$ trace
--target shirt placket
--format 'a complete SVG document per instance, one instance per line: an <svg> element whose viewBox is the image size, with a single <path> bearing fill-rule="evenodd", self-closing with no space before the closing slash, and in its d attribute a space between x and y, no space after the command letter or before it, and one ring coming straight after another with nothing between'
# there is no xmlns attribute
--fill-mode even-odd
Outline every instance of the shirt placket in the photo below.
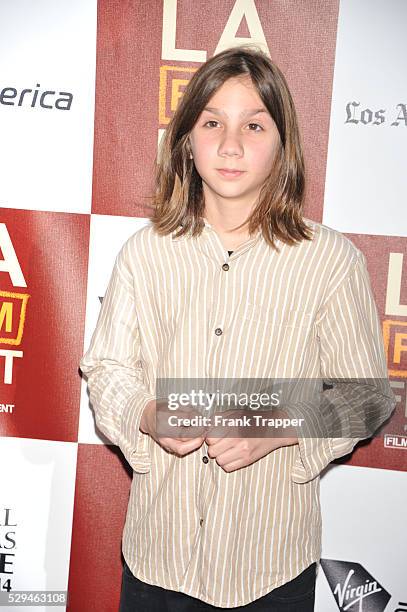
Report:
<svg viewBox="0 0 407 612"><path fill-rule="evenodd" d="M210 258L215 268L213 275L213 283L211 287L213 308L208 321L208 352L205 370L207 378L223 378L223 373L214 368L213 364L219 363L219 353L222 349L222 342L227 341L228 327L228 316L234 305L230 303L233 293L233 267L239 265L239 258L256 244L261 237L259 231L255 236L238 247L229 255L228 251L223 245L219 236L209 223L205 219L205 227L199 239L200 248L206 256ZM212 471L217 467L212 464L207 452L208 446L205 441L201 448L201 468L199 477L200 483L198 495L199 527L203 529L206 519L206 512L216 488L216 474Z"/></svg>

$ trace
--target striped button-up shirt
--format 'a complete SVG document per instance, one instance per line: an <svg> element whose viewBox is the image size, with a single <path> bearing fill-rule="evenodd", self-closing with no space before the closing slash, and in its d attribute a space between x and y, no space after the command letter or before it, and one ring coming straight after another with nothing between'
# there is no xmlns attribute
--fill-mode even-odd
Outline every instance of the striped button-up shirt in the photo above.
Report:
<svg viewBox="0 0 407 612"><path fill-rule="evenodd" d="M349 239L327 226L305 219L314 231L314 239L291 246L277 240L278 253L268 245L259 231L229 254L208 220L200 236L159 236L150 224L135 233L123 246L116 259L91 343L80 364L86 377L98 428L121 450L134 471L122 542L123 556L134 575L144 582L191 595L217 607L231 608L246 605L297 576L321 555L320 472L334 459L351 452L359 438L299 437L298 444L283 446L246 467L227 472L213 459L207 460L207 444L183 457L166 451L151 437L138 429L145 404L156 397L156 378L274 378L325 379L365 377L384 381L383 403L378 421L383 422L393 410L396 401L388 383L382 333L364 256Z"/></svg>

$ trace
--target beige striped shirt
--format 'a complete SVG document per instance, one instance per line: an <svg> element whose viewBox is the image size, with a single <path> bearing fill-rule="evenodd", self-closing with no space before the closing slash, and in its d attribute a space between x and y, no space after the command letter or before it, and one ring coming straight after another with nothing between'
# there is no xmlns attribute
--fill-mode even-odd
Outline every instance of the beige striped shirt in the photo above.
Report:
<svg viewBox="0 0 407 612"><path fill-rule="evenodd" d="M332 460L352 451L358 438L299 438L298 444L278 448L247 467L226 473L212 458L206 464L207 444L182 458L166 451L148 435L139 431L140 416L148 401L155 398L156 378L262 378L267 377L328 378L367 377L386 381L380 422L384 421L394 408L395 399L389 385L380 324L363 255L345 236L327 226L305 219L315 232L314 239L291 247L277 240L280 254L267 245L260 232L239 246L230 256L208 220L200 237L158 236L150 224L131 236L118 254L91 343L80 364L88 385L98 427L122 452L134 470L122 542L123 555L133 574L144 582L186 593L218 607L231 608L248 604L294 578L321 556L321 519L319 495L319 474Z"/></svg>

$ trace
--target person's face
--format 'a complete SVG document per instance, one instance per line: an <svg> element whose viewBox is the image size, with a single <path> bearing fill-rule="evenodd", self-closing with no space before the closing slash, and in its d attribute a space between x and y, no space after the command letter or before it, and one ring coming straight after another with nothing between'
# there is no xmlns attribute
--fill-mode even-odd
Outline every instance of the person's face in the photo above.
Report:
<svg viewBox="0 0 407 612"><path fill-rule="evenodd" d="M215 199L230 200L251 204L255 203L264 182L271 170L280 139L276 125L261 100L258 93L249 77L228 79L212 97L198 119L189 136L195 167L202 179L205 196L212 195ZM236 173L222 173L222 169L240 171Z"/></svg>

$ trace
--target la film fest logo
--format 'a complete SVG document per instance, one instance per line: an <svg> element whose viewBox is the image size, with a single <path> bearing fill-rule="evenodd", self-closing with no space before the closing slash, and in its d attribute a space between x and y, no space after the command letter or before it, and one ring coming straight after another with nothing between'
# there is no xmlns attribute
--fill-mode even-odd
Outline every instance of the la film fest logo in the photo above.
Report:
<svg viewBox="0 0 407 612"><path fill-rule="evenodd" d="M14 567L16 544L16 530L17 524L15 517L14 510L11 508L0 508L0 592L10 592L12 589L12 578L14 574Z"/></svg>
<svg viewBox="0 0 407 612"><path fill-rule="evenodd" d="M0 353L4 366L2 374L0 368L0 382L10 386L13 382L13 372L15 360L23 358L23 351L17 348L21 345L23 337L29 293L18 291L19 288L26 288L27 286L16 252L6 225L0 222L0 248L4 258L0 262L0 273L8 274L15 291L6 291L0 290L0 346L4 345L8 348L0 348ZM13 406L0 404L0 412L12 412Z"/></svg>
<svg viewBox="0 0 407 612"><path fill-rule="evenodd" d="M405 284L404 255L398 252L389 252L385 310L385 318L383 322L383 340L391 386L401 410L404 419L401 432L388 432L384 437L384 447L391 449L407 449L407 319L407 304L403 303L401 297L402 288ZM402 435L403 430L406 435Z"/></svg>
<svg viewBox="0 0 407 612"><path fill-rule="evenodd" d="M387 122L391 121L390 126L402 126L407 127L407 104L403 103L396 104L394 109L391 112L391 118L387 118L386 113L386 109L382 109L374 110L364 106L360 102L352 101L347 104L345 109L346 115L345 124L377 125L381 125Z"/></svg>
<svg viewBox="0 0 407 612"><path fill-rule="evenodd" d="M389 256L385 311L386 317L391 317L385 319L383 325L383 332L385 347L389 369L389 374L396 377L407 378L407 320L400 320L399 317L407 318L407 304L401 303L401 290L405 283L404 258L403 253L390 252Z"/></svg>
<svg viewBox="0 0 407 612"><path fill-rule="evenodd" d="M172 2L164 1L163 6L162 37L162 60L171 62L171 65L164 65L160 67L159 89L159 124L163 126L167 125L176 109L185 87L197 68L187 67L174 64L174 62L182 62L204 64L208 58L207 51L200 49L185 49L176 47L177 29L177 1ZM247 43L255 44L269 55L270 53L261 21L255 2L247 2L247 0L236 0L232 5L230 11L225 12L222 28L219 32L218 42L213 56L227 48ZM244 23L249 33L249 37L238 37L237 33L242 23Z"/></svg>

